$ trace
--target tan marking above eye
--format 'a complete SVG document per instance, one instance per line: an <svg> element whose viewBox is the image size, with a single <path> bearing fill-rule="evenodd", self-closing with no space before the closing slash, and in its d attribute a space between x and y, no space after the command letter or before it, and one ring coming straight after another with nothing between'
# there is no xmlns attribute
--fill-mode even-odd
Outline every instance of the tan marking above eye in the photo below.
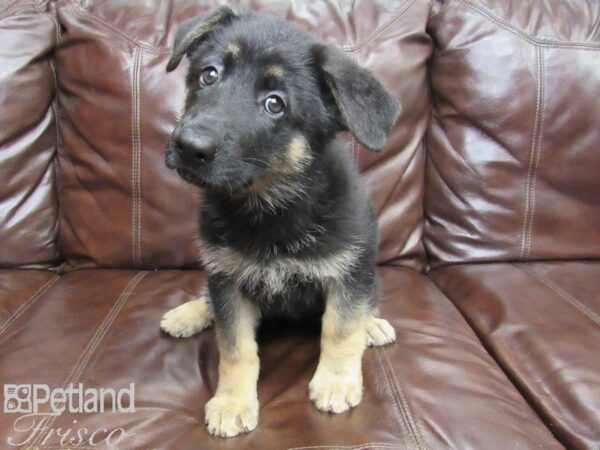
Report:
<svg viewBox="0 0 600 450"><path fill-rule="evenodd" d="M284 72L283 67L282 67L278 65L274 65L267 67L265 74L266 76L270 76L276 78L283 78L284 74Z"/></svg>
<svg viewBox="0 0 600 450"><path fill-rule="evenodd" d="M231 56L236 57L240 54L241 50L240 46L236 43L230 43L227 47L227 51Z"/></svg>

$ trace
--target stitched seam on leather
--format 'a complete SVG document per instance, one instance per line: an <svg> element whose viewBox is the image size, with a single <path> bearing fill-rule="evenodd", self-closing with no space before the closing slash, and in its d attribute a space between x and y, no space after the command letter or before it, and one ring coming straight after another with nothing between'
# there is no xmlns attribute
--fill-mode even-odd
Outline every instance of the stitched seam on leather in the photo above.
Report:
<svg viewBox="0 0 600 450"><path fill-rule="evenodd" d="M106 318L106 324L103 323L104 327L99 327L98 331L100 331L86 356L83 359L79 369L75 373L73 377L74 381L80 380L90 362L91 358L108 332L110 327L114 321L135 288L148 272L139 272L130 282L126 288L121 294L117 301L109 313Z"/></svg>
<svg viewBox="0 0 600 450"><path fill-rule="evenodd" d="M8 7L4 10L0 12L0 20L7 18L18 12L26 10L31 10L29 9L34 8L34 12L39 12L35 4L31 3L25 4L21 4L17 3L13 5Z"/></svg>
<svg viewBox="0 0 600 450"><path fill-rule="evenodd" d="M358 44L354 46L342 47L343 51L351 53L357 52L369 44L376 39L387 29L402 17L414 4L415 0L411 2L406 4L405 8L399 11L390 19L385 23L375 30L368 35L363 42Z"/></svg>
<svg viewBox="0 0 600 450"><path fill-rule="evenodd" d="M35 303L60 277L58 275L54 275L25 301L0 327L0 336L5 333L7 329Z"/></svg>
<svg viewBox="0 0 600 450"><path fill-rule="evenodd" d="M143 52L141 49L138 53L139 57L137 73L137 85L136 83L137 90L136 127L137 149L137 182L136 186L137 192L137 248L138 266L142 267L142 215L141 211L142 207L142 196L141 192L142 176L142 153L141 118L141 91L140 87L143 56Z"/></svg>
<svg viewBox="0 0 600 450"><path fill-rule="evenodd" d="M69 5L73 14L79 18L91 20L113 31L119 39L125 42L154 53L160 54L165 53L170 53L172 48L166 47L154 46L137 40L131 37L118 28L94 15L81 7L82 6L73 0L70 0Z"/></svg>
<svg viewBox="0 0 600 450"><path fill-rule="evenodd" d="M135 215L136 211L135 204L136 206L135 197L136 193L135 184L135 154L136 150L135 127L136 90L135 86L136 82L136 62L137 48L135 48L133 58L134 62L131 77L131 152L132 156L131 169L131 176L130 185L132 201L131 206L131 252L133 264L136 265L136 250L135 239L136 217Z"/></svg>
<svg viewBox="0 0 600 450"><path fill-rule="evenodd" d="M132 225L131 230L132 252L132 258L134 266L139 268L141 265L141 223L140 174L141 157L140 132L140 119L139 115L140 103L139 99L140 95L140 70L141 50L138 47L134 48L133 57L134 62L133 66L131 83L132 87L131 126L132 154L131 183L132 205Z"/></svg>
<svg viewBox="0 0 600 450"><path fill-rule="evenodd" d="M398 378L385 350L381 349L378 349L383 356L384 361L387 365L390 373L394 382L394 385L402 402L406 416L411 426L416 442L418 449L423 449L426 447L423 445L424 439L419 425L412 413L410 405L405 395Z"/></svg>
<svg viewBox="0 0 600 450"><path fill-rule="evenodd" d="M409 407L393 368L384 350L380 348L376 348L375 350L380 362L382 368L388 382L388 386L391 390L397 407L401 414L403 421L407 427L413 439L417 449L423 450L424 448L421 442L420 430L417 429Z"/></svg>
<svg viewBox="0 0 600 450"><path fill-rule="evenodd" d="M531 246L533 227L533 223L535 218L536 196L536 186L538 169L542 147L544 128L544 108L546 92L545 69L544 54L543 49L539 46L539 72L541 80L539 107L539 118L537 144L537 148L535 152L535 160L532 174L531 187L531 192L530 215L527 233L527 243L526 256L529 257L531 253Z"/></svg>
<svg viewBox="0 0 600 450"><path fill-rule="evenodd" d="M516 266L530 274L533 277L537 279L582 313L598 325L600 325L600 316L593 311L567 292L558 286L545 276L535 271L523 264L515 264Z"/></svg>
<svg viewBox="0 0 600 450"><path fill-rule="evenodd" d="M75 383L83 373L89 362L93 354L98 347L110 328L110 327L135 288L148 272L143 271L136 274L129 282L125 288L121 293L86 346L82 352L63 383L62 388L66 389L71 383ZM45 416L40 422L40 430L47 430L40 432L31 444L34 447L40 444L43 440L58 416Z"/></svg>
<svg viewBox="0 0 600 450"><path fill-rule="evenodd" d="M402 409L396 396L396 394L392 386L392 381L381 357L377 351L377 349L374 349L377 361L379 362L380 367L383 374L387 389L391 393L393 400L395 408L393 410L395 415L398 422L401 426L403 425L406 429L410 429L407 421L402 414Z"/></svg>
<svg viewBox="0 0 600 450"><path fill-rule="evenodd" d="M347 445L321 445L298 447L290 448L287 450L302 450L323 449L327 449L334 450L338 449L343 450L363 450L374 449L378 448L385 449L409 449L410 447L405 446L392 443L378 442L367 442L369 443L358 444L353 446Z"/></svg>
<svg viewBox="0 0 600 450"><path fill-rule="evenodd" d="M108 28L117 34L120 39L135 46L142 48L147 51L160 54L172 52L172 47L166 46L156 46L136 39L130 36L123 31L93 14L89 11L82 8L75 0L70 0L69 5L73 13L80 18L92 20ZM375 30L362 42L353 47L341 47L344 51L351 52L357 51L374 40L386 29L401 17L416 2L413 0L406 8L394 15L391 19Z"/></svg>
<svg viewBox="0 0 600 450"><path fill-rule="evenodd" d="M534 123L533 135L529 158L525 189L525 199L523 223L521 234L521 248L519 260L526 260L530 252L530 245L531 239L529 234L531 229L530 222L533 218L533 212L535 192L535 180L537 165L539 158L539 153L541 137L541 125L544 89L545 85L543 79L544 78L542 63L543 65L542 50L540 46L536 46L536 66L537 78L536 109Z"/></svg>
<svg viewBox="0 0 600 450"><path fill-rule="evenodd" d="M516 35L529 43L550 47L556 47L586 50L600 50L600 44L593 43L561 41L550 39L538 38L528 34L523 30L488 10L481 5L475 4L468 0L455 0L456 2L464 5L490 20L499 26Z"/></svg>
<svg viewBox="0 0 600 450"><path fill-rule="evenodd" d="M41 13L46 12L43 8L48 6L48 3L52 0L36 0L38 1L34 1L34 6L37 11Z"/></svg>

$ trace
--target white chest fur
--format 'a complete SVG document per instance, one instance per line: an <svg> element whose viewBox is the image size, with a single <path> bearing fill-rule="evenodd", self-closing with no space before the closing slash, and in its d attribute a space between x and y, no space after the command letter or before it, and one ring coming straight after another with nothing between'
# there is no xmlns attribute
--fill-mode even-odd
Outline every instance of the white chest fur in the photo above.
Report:
<svg viewBox="0 0 600 450"><path fill-rule="evenodd" d="M218 246L202 243L201 246L202 258L205 268L209 274L220 274L231 276L239 286L244 285L251 288L260 285L272 294L283 293L292 277L307 281L323 282L340 279L349 272L356 263L359 255L359 249L355 246L318 258L300 258L292 256L286 256L272 257L267 260L258 260L226 246Z"/></svg>

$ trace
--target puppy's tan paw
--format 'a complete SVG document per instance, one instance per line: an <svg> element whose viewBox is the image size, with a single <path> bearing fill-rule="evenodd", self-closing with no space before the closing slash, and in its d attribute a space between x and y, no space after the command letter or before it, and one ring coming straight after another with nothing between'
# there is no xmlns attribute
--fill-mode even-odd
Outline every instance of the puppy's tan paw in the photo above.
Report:
<svg viewBox="0 0 600 450"><path fill-rule="evenodd" d="M166 333L174 337L183 338L191 336L201 331L211 325L213 320L213 313L207 297L201 297L197 300L188 302L168 311L163 317L160 324L160 328Z"/></svg>
<svg viewBox="0 0 600 450"><path fill-rule="evenodd" d="M232 437L252 430L257 427L259 406L257 398L249 399L241 399L232 395L216 395L205 405L205 420L208 430L212 435L222 437Z"/></svg>
<svg viewBox="0 0 600 450"><path fill-rule="evenodd" d="M396 334L394 329L387 320L373 316L367 321L366 330L366 340L367 346L373 347L374 346L383 346L395 342L396 338Z"/></svg>
<svg viewBox="0 0 600 450"><path fill-rule="evenodd" d="M361 401L363 392L362 379L361 375L337 375L328 371L317 371L313 378L309 384L309 396L315 405L319 410L327 412L340 413L358 405Z"/></svg>

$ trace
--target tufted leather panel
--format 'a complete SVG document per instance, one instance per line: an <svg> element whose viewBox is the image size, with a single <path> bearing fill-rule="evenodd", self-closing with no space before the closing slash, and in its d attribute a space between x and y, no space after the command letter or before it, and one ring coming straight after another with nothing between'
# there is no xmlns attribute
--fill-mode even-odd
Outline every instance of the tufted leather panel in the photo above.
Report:
<svg viewBox="0 0 600 450"><path fill-rule="evenodd" d="M597 150L600 140L600 17L598 1L504 1L449 0L442 4L428 26L437 45L430 72L434 104L432 120L427 136L428 155L425 203L426 217L426 246L434 266L451 262L600 258L600 184L598 178L600 154Z"/></svg>
<svg viewBox="0 0 600 450"><path fill-rule="evenodd" d="M51 57L57 38L57 24L48 4L23 1L2 1L0 5L0 221L0 267L46 268L55 264L58 259L57 243L58 211L55 184L54 157L56 152L57 138L54 108L55 77Z"/></svg>
<svg viewBox="0 0 600 450"><path fill-rule="evenodd" d="M484 344L539 413L550 429L570 449L597 449L600 445L600 359L598 355L598 343L600 339L600 262L536 262L513 264L483 264L448 266L431 272L434 281L456 305L474 328Z"/></svg>
<svg viewBox="0 0 600 450"><path fill-rule="evenodd" d="M261 371L258 389L261 406L259 427L251 433L231 439L211 438L203 424L203 407L216 388L218 353L212 329L188 339L176 339L160 334L158 324L164 311L199 295L205 274L198 271L149 271L81 270L66 274L40 297L31 307L0 334L0 369L4 383L42 383L56 388L81 383L86 387L121 389L135 383L135 413L63 414L43 419L48 429L106 429L97 435L97 442L119 426L127 433L118 444L106 448L141 449L299 449L312 448L437 449L562 448L507 379L452 304L425 277L405 268L380 268L383 292L382 313L397 330L398 342L390 347L367 350L363 359L365 391L362 403L352 411L335 416L317 411L308 399L308 383L316 367L319 350L318 327L296 326L266 327L261 334L260 345ZM43 435L13 429L17 413L0 414L0 437L33 447L44 441ZM60 438L52 434L45 443L48 448L59 443ZM17 427L25 430L28 421Z"/></svg>

